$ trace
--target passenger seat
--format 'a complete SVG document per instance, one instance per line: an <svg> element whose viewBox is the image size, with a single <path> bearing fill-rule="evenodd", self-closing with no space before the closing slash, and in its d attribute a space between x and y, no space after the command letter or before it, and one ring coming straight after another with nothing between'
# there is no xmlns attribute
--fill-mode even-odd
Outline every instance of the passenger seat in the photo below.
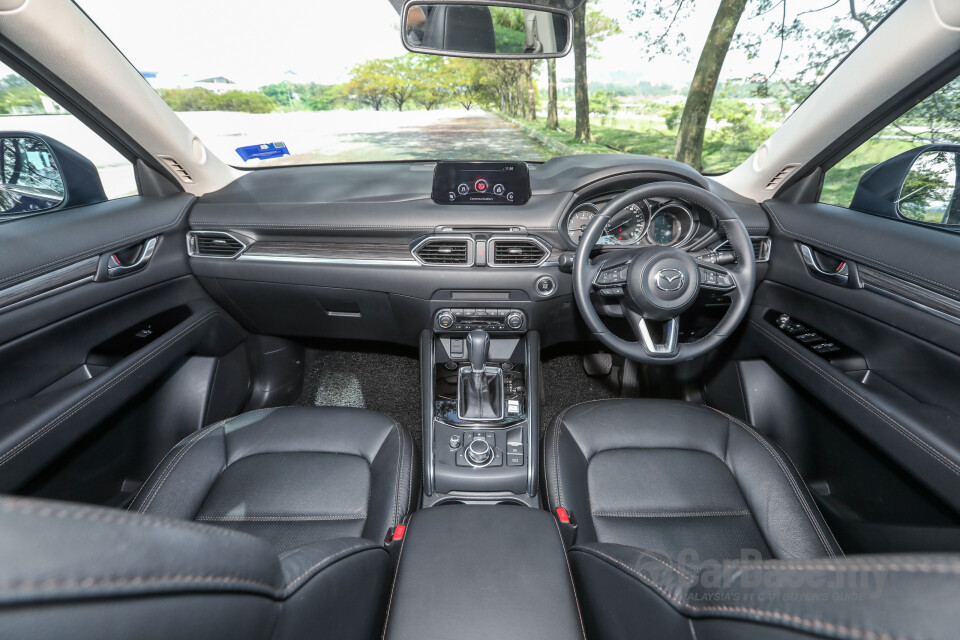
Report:
<svg viewBox="0 0 960 640"><path fill-rule="evenodd" d="M377 412L351 408L289 407L249 412L199 431L175 446L148 479L131 506L131 511L202 523L252 534L269 540L278 552L334 538L364 538L378 542L415 507L417 473L412 438L395 420Z"/></svg>

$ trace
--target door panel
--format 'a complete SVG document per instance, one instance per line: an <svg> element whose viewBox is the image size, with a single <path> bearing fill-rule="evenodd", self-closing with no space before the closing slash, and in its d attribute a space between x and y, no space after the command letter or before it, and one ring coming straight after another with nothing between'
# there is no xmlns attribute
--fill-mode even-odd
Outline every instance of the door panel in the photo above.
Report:
<svg viewBox="0 0 960 640"><path fill-rule="evenodd" d="M74 457L92 433L137 402L145 402L192 357L220 358L235 350L246 337L242 329L208 297L188 269L185 244L186 214L194 198L184 195L165 198L129 198L0 224L0 306L0 354L0 474L0 491L17 492L68 452ZM165 442L155 456L162 455L173 442ZM118 455L138 456L140 452L119 451ZM205 380L200 386L207 390L213 380ZM132 266L126 272L116 271L117 266Z"/></svg>
<svg viewBox="0 0 960 640"><path fill-rule="evenodd" d="M895 473L905 473L901 493L869 497L888 504L887 513L896 513L896 500L929 500L934 512L939 501L955 514L937 526L952 522L960 511L960 396L954 388L960 376L960 316L954 317L951 310L960 308L960 271L954 268L960 247L959 235L822 204L801 205L771 201L764 204L772 220L773 249L767 279L758 286L745 333L751 353L763 357L838 423L855 432L843 438L850 443L862 438L864 448L875 448ZM862 531L874 531L852 508L845 517ZM936 545L918 526L915 546ZM862 496L868 496L870 479L864 474ZM891 540L910 539L901 529ZM783 314L790 315L790 323L777 319ZM945 534L943 540L960 539L954 534ZM915 480L921 485L915 490L907 486ZM820 497L829 502L828 487ZM903 520L889 525L910 525ZM813 347L833 343L834 347Z"/></svg>

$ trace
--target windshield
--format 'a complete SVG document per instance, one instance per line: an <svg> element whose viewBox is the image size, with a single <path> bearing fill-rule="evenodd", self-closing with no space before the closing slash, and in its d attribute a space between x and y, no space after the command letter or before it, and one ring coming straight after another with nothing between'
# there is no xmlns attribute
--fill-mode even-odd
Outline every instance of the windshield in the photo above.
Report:
<svg viewBox="0 0 960 640"><path fill-rule="evenodd" d="M723 173L744 161L792 112L839 61L897 4L897 0L593 0L575 14L574 29L586 35L568 56L554 61L492 61L410 54L401 46L399 15L389 0L352 0L348 2L278 2L268 6L249 0L169 0L163 1L79 0L81 6L215 155L236 167L253 168L282 165L407 160L471 159L545 161L555 156L588 153L633 153L675 158L707 173ZM499 38L509 40L517 29L509 12L490 12Z"/></svg>

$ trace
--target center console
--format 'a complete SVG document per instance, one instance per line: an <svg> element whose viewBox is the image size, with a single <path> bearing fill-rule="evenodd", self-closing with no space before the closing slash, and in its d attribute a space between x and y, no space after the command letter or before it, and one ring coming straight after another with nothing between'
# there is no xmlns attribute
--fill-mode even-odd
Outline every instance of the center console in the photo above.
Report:
<svg viewBox="0 0 960 640"><path fill-rule="evenodd" d="M488 506L449 505L419 510L413 514L405 529L383 637L387 640L438 640L452 638L463 640L487 640L497 638L548 638L552 640L584 640L584 634L564 545L555 519L546 511L506 505Z"/></svg>
<svg viewBox="0 0 960 640"><path fill-rule="evenodd" d="M539 334L525 331L528 319L520 309L480 309L440 309L434 315L432 328L421 335L421 357L424 419L424 507L444 502L507 501L536 507L537 431L537 408L539 365Z"/></svg>

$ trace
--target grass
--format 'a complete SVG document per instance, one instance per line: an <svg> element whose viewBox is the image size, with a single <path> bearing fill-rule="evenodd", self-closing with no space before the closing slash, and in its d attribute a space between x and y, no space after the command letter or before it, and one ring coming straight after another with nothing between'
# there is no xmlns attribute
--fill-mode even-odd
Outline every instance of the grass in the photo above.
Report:
<svg viewBox="0 0 960 640"><path fill-rule="evenodd" d="M560 119L560 130L548 130L545 125L545 118L541 117L536 121L523 121L529 126L572 148L575 153L623 153L647 155L669 158L673 155L677 131L651 126L641 122L611 118L606 120L595 118L590 122L594 143L579 143L574 140L575 120L567 118ZM871 167L913 147L909 141L874 138L868 141L827 172L821 197L822 202L849 207L861 176ZM761 143L773 132L773 128L757 126L739 139L712 131L707 132L703 153L703 174L718 174L731 170L746 160Z"/></svg>
<svg viewBox="0 0 960 640"><path fill-rule="evenodd" d="M820 201L848 208L851 203L854 193L861 177L867 170L880 163L914 147L913 143L903 140L878 139L874 138L866 142L840 162L825 173L823 188Z"/></svg>

